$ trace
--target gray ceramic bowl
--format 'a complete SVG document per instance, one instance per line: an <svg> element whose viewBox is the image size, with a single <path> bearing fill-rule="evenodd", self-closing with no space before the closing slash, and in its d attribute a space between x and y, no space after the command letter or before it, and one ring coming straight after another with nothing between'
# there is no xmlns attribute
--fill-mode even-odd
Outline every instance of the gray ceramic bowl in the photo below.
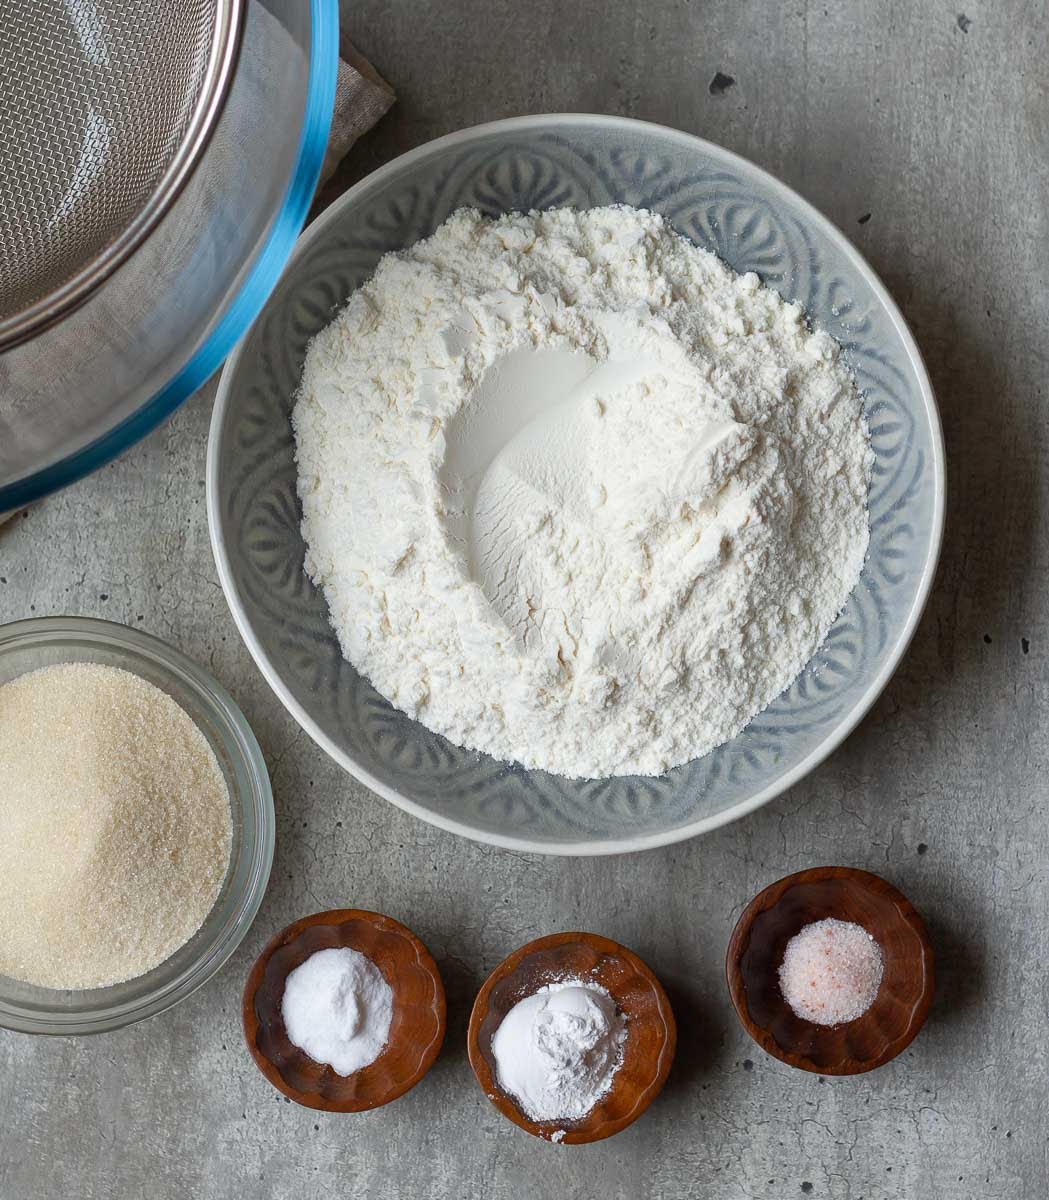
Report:
<svg viewBox="0 0 1049 1200"><path fill-rule="evenodd" d="M687 134L623 119L567 115L522 118L481 126L437 140L390 163L350 190L308 229L260 319L225 366L213 419L208 458L208 503L213 545L223 587L243 637L270 684L305 730L349 772L405 810L455 832L510 848L564 854L612 853L674 842L716 827L759 807L802 777L839 745L877 698L907 647L929 591L941 541L944 505L944 458L939 420L927 374L904 320L875 274L836 228L788 188L739 157ZM307 344L386 253L428 235L459 206L473 205L488 213L570 205L586 208L615 202L653 209L738 271L754 271L842 342L863 391L877 459L870 500L872 547L861 581L822 648L796 682L732 742L659 778L570 781L457 748L395 710L342 658L322 597L304 577L289 413Z"/></svg>

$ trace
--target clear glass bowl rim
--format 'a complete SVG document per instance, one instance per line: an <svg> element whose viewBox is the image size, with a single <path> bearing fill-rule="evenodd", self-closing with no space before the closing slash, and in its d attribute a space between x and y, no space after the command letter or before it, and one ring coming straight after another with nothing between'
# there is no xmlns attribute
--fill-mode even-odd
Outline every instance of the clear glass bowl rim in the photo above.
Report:
<svg viewBox="0 0 1049 1200"><path fill-rule="evenodd" d="M0 486L0 514L18 509L99 469L146 436L207 381L260 312L282 272L308 214L316 188L330 132L339 62L339 9L335 0L309 0L311 19L310 68L306 106L296 166L282 207L274 216L269 236L237 293L209 337L182 369L141 407L104 434L64 458L6 486Z"/></svg>

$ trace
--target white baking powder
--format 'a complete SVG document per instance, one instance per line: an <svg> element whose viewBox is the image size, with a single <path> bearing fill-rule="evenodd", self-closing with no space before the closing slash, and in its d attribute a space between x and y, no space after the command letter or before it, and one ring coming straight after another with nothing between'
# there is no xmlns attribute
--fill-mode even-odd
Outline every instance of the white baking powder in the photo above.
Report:
<svg viewBox="0 0 1049 1200"><path fill-rule="evenodd" d="M386 1044L393 1015L393 993L378 967L365 955L351 948L331 948L315 952L288 975L282 999L282 1015L288 1039L317 1062L329 1065L340 1075L347 1076L374 1062Z"/></svg>
<svg viewBox="0 0 1049 1200"><path fill-rule="evenodd" d="M577 980L565 980L546 985L511 1008L493 1035L491 1046L499 1085L516 1099L525 1115L536 1121L576 1120L586 1116L609 1090L623 1057L623 1045L627 1036L625 1019L608 992L598 984Z"/></svg>
<svg viewBox="0 0 1049 1200"><path fill-rule="evenodd" d="M866 500L872 458L859 395L831 337L807 328L801 310L678 236L657 214L619 207L486 218L459 211L429 239L382 260L374 276L309 347L294 417L307 572L324 590L345 656L398 708L458 744L570 777L660 773L729 740L794 679L823 639L858 579L868 543Z"/></svg>

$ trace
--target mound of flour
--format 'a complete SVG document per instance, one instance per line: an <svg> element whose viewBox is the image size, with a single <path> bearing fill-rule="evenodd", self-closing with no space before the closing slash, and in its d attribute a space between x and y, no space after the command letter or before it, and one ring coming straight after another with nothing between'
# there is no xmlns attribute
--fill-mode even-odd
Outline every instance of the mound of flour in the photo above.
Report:
<svg viewBox="0 0 1049 1200"><path fill-rule="evenodd" d="M344 654L393 705L459 745L568 776L659 774L732 738L795 678L820 644L858 579L869 540L866 501L872 458L860 397L831 337L808 329L800 309L681 238L657 215L623 207L485 218L473 210L458 211L428 239L382 260L375 274L309 347L293 418L309 575L323 588Z"/></svg>

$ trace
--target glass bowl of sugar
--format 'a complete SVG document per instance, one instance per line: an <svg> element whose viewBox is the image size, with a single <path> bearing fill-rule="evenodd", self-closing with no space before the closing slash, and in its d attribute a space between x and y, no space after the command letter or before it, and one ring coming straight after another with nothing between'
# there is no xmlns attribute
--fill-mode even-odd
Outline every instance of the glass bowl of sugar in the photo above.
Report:
<svg viewBox="0 0 1049 1200"><path fill-rule="evenodd" d="M498 122L439 138L370 174L311 225L263 312L225 366L213 415L207 469L209 526L220 580L241 635L270 686L298 723L332 758L370 789L419 818L476 840L526 852L581 855L620 853L677 842L746 815L796 783L842 742L878 697L911 640L932 582L944 521L944 453L932 386L903 318L872 270L828 221L785 186L726 150L680 132L622 118L546 114ZM811 350L841 355L860 392L874 459L868 497L869 550L847 602L813 653L754 633L764 622L792 637L808 604L791 581L778 601L757 601L755 622L715 628L701 613L744 611L735 601L720 606L732 578L687 556L636 560L621 533L677 473L650 406L624 404L618 386L648 388L633 354L583 378L585 358L561 353L546 332L607 310L612 266L631 261L628 246L656 246L669 228L686 239L689 262L709 250L737 279L821 333ZM484 344L499 370L462 389L462 354L481 355L464 308L450 318L390 259L392 303L364 301L385 252L405 252L445 227L439 260L449 279L501 271L485 302ZM296 410L311 345L345 302L381 373L392 363L389 393L371 385L370 366L343 367L340 347L361 345L353 330L322 346L314 403ZM782 690L735 732L690 742L689 723L730 710L742 722L743 679L786 667ZM655 626L598 580L608 546L609 579L647 581L638 601L688 583ZM646 267L635 311L710 314ZM580 620L561 621L561 563L543 511L574 531L565 595ZM757 321L715 331L746 358L768 329ZM372 321L376 313L414 313L412 295L420 295L419 340ZM321 553L303 537L303 494L315 500L327 540ZM521 478L521 504L479 503L484 478L499 486ZM486 225L536 210L542 222L521 218L488 258ZM823 511L823 501L785 501L792 485L761 511L788 514ZM780 412L797 388L775 369L766 413ZM326 449L299 475L293 410L309 445ZM620 205L661 219L659 239L643 217L628 237ZM580 214L586 242L564 241L564 208ZM577 304L582 284L550 284L576 268L596 289ZM781 582L794 579L794 549L773 555ZM705 564L739 539L693 546ZM323 588L345 570L346 585L330 610ZM386 447L384 411L406 417ZM568 265L556 261L558 245L588 248ZM380 489L363 470L365 463L390 472ZM621 352L628 343L619 332L595 339ZM516 532L511 554L503 545L504 511ZM503 330L527 356L502 353ZM545 356L531 356L533 317ZM655 516L660 539L678 525ZM824 417L784 427L822 429ZM672 510L691 522L692 500ZM726 682L702 684L707 667Z"/></svg>
<svg viewBox="0 0 1049 1200"><path fill-rule="evenodd" d="M26 1033L72 1035L110 1031L155 1015L179 1002L217 973L239 945L256 915L268 882L274 849L275 817L268 773L256 737L231 697L210 675L176 649L143 632L107 621L74 617L46 617L0 625L0 690L34 673L72 665L81 670L78 687L100 677L81 668L108 669L109 684L124 680L138 696L155 705L154 716L182 722L209 764L217 794L229 796L228 861L214 879L215 898L196 932L150 969L106 986L45 986L0 972L0 1026ZM173 859L185 853L176 833ZM33 753L47 756L46 744ZM5 928L25 934L9 921Z"/></svg>

